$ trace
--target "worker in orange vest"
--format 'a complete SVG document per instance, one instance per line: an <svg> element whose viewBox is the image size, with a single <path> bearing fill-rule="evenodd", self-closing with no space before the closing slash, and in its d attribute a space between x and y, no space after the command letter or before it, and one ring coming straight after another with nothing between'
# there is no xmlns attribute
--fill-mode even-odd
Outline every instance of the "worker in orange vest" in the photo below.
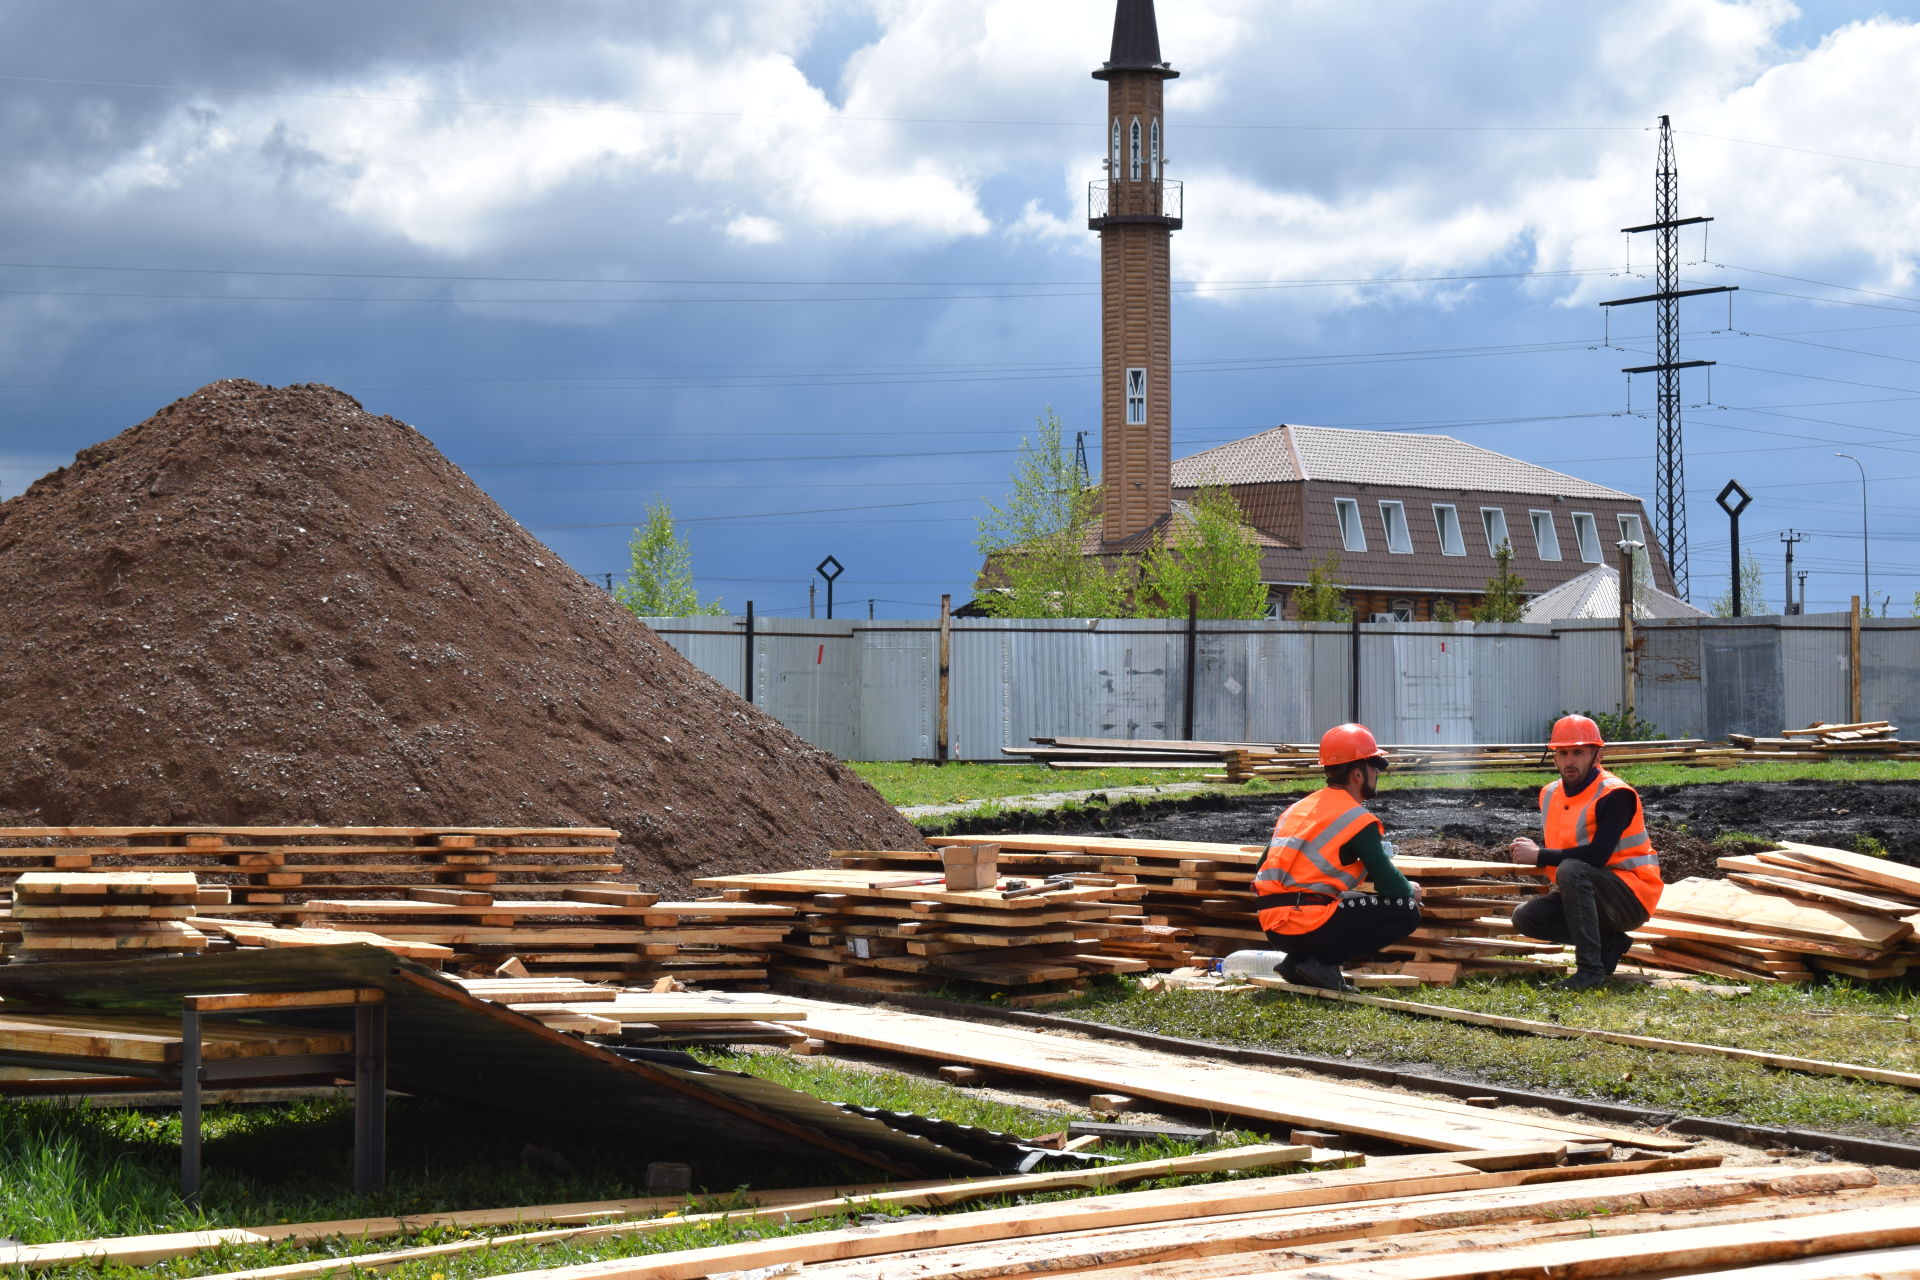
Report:
<svg viewBox="0 0 1920 1280"><path fill-rule="evenodd" d="M1560 777L1540 790L1539 803L1544 819L1543 845L1523 836L1512 841L1511 852L1516 863L1544 866L1555 890L1521 904L1513 913L1513 923L1524 935L1574 946L1576 971L1555 986L1574 991L1604 986L1631 945L1629 932L1647 922L1663 890L1657 855L1646 832L1642 804L1633 788L1600 765L1605 744L1596 722L1583 715L1567 715L1555 722L1549 743Z"/></svg>
<svg viewBox="0 0 1920 1280"><path fill-rule="evenodd" d="M1286 981L1327 989L1353 989L1340 970L1347 961L1398 942L1418 927L1420 888L1409 883L1392 861L1390 844L1382 839L1382 822L1362 805L1377 794L1377 782L1389 764L1371 732L1360 724L1344 724L1325 732L1317 756L1328 785L1289 806L1280 816L1253 885L1258 922L1274 946L1288 954L1276 972ZM1372 881L1373 893L1360 892L1362 881Z"/></svg>

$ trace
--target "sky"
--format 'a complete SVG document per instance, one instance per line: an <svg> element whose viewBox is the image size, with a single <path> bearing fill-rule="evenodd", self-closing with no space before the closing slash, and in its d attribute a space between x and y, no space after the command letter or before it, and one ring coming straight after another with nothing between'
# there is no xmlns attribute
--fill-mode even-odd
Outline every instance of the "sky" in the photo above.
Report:
<svg viewBox="0 0 1920 1280"><path fill-rule="evenodd" d="M654 501L669 502L704 596L733 610L806 617L817 563L837 558L836 614L919 619L971 596L977 520L1006 495L1017 449L1050 407L1099 461L1097 237L1085 227L1086 183L1100 176L1112 0L194 0L0 0L0 497L216 378L328 383L420 429L524 525L594 581L625 573L628 537ZM1682 287L1739 286L1682 304L1682 358L1717 361L1683 380L1691 596L1704 606L1728 583L1728 524L1713 499L1730 478L1753 495L1740 529L1778 602L1788 529L1811 612L1841 609L1864 588L1906 616L1920 584L1920 94L1920 3L1646 0L1575 6L1543 0L1159 0L1170 176L1185 182L1185 227L1172 238L1175 456L1288 423L1442 433L1644 497L1654 496L1654 382L1620 369L1653 362L1652 308L1598 305L1651 290L1652 239L1618 230L1652 220L1658 116L1674 121L1681 215L1715 219L1682 233Z"/></svg>

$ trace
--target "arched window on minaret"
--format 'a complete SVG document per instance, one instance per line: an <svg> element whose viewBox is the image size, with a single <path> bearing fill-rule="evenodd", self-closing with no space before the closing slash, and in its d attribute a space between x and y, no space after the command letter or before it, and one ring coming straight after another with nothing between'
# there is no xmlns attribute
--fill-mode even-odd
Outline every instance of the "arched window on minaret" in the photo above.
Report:
<svg viewBox="0 0 1920 1280"><path fill-rule="evenodd" d="M1139 181L1142 176L1142 133L1140 121L1136 116L1130 124L1130 155L1129 176L1131 181Z"/></svg>
<svg viewBox="0 0 1920 1280"><path fill-rule="evenodd" d="M1113 119L1111 137L1111 153L1109 165L1109 178L1117 182L1121 171L1122 153L1122 131L1120 119L1116 115Z"/></svg>
<svg viewBox="0 0 1920 1280"><path fill-rule="evenodd" d="M1157 117L1152 120L1150 130L1150 179L1158 183L1161 177L1161 134L1160 123Z"/></svg>

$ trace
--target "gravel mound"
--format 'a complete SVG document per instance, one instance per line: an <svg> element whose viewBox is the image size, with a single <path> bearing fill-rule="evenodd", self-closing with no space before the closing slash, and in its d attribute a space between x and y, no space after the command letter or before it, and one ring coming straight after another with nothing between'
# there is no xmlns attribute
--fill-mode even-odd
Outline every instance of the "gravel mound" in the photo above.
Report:
<svg viewBox="0 0 1920 1280"><path fill-rule="evenodd" d="M0 508L0 824L25 825L352 824L594 825L621 829L623 861L645 887L678 891L695 875L822 865L827 849L920 847L915 830L850 770L710 679L520 527L421 434L325 385L272 388L234 379L211 384L78 457Z"/></svg>

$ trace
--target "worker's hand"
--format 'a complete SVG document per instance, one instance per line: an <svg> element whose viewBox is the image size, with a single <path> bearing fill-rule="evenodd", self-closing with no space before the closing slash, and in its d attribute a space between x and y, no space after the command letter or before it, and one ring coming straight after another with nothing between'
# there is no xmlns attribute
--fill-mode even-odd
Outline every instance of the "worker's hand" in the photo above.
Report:
<svg viewBox="0 0 1920 1280"><path fill-rule="evenodd" d="M1511 844L1510 851L1513 861L1522 865L1537 865L1540 853L1539 845L1529 837L1517 837Z"/></svg>
<svg viewBox="0 0 1920 1280"><path fill-rule="evenodd" d="M1418 903L1424 900L1425 893L1425 889L1423 884L1417 881L1410 882L1412 887L1414 900Z"/></svg>

